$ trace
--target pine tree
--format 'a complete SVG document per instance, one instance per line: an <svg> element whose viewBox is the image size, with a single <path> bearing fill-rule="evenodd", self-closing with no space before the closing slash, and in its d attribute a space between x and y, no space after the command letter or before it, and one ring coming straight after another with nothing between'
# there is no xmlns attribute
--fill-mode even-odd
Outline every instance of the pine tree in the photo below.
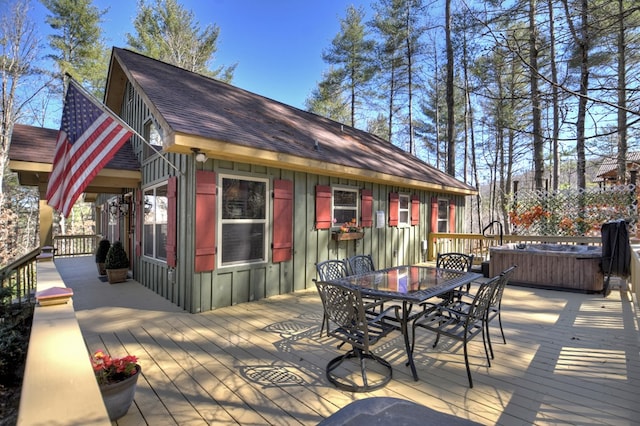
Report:
<svg viewBox="0 0 640 426"><path fill-rule="evenodd" d="M350 125L355 128L356 122L356 109L361 102L360 98L366 96L365 87L371 80L375 71L373 59L375 44L373 40L367 39L367 31L365 26L362 22L364 15L363 9L350 6L347 10L346 16L341 22L341 32L334 37L331 47L323 53L323 61L336 66L331 75L338 78L343 89L348 94L350 109Z"/></svg>
<svg viewBox="0 0 640 426"><path fill-rule="evenodd" d="M126 33L127 41L132 49L140 53L194 72L211 76L226 82L231 82L236 65L227 67L221 66L213 70L209 68L217 48L217 41L220 30L216 24L207 25L202 31L193 13L186 10L174 0L157 0L151 5L140 0L138 4L138 13L134 21L135 34Z"/></svg>
<svg viewBox="0 0 640 426"><path fill-rule="evenodd" d="M100 26L103 17L107 9L100 10L91 4L91 0L41 0L43 4L52 13L46 17L46 21L55 32L49 36L49 44L54 53L50 55L58 67L57 72L53 75L62 82L66 79L65 74L70 75L93 93L97 98L102 98L106 79L108 59L107 49L102 39L102 30Z"/></svg>

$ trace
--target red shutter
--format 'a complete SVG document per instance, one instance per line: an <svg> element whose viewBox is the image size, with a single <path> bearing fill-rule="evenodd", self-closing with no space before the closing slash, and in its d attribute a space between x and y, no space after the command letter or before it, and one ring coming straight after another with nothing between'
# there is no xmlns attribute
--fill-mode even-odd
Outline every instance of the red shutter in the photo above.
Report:
<svg viewBox="0 0 640 426"><path fill-rule="evenodd" d="M455 211L456 205L455 207L455 202L452 198L449 201L449 232L451 233L455 233L456 231L456 222Z"/></svg>
<svg viewBox="0 0 640 426"><path fill-rule="evenodd" d="M293 182L289 180L274 180L273 228L272 261L274 263L290 260L292 258L293 236Z"/></svg>
<svg viewBox="0 0 640 426"><path fill-rule="evenodd" d="M134 219L136 224L135 229L135 253L138 258L142 255L142 232L143 228L144 206L143 200L144 200L143 192L141 189L136 191L136 195L135 202L136 207L135 209L136 215Z"/></svg>
<svg viewBox="0 0 640 426"><path fill-rule="evenodd" d="M216 176L214 172L206 171L196 171L195 229L195 272L201 272L215 270L215 254L216 242L215 238L216 220Z"/></svg>
<svg viewBox="0 0 640 426"><path fill-rule="evenodd" d="M419 225L420 221L420 199L418 195L412 195L411 198L411 225Z"/></svg>
<svg viewBox="0 0 640 426"><path fill-rule="evenodd" d="M167 265L170 267L176 267L177 255L177 180L176 176L168 178L167 195L168 200L167 209L167 236L166 247Z"/></svg>
<svg viewBox="0 0 640 426"><path fill-rule="evenodd" d="M398 226L398 221L399 199L399 193L389 193L389 226Z"/></svg>
<svg viewBox="0 0 640 426"><path fill-rule="evenodd" d="M373 227L373 195L372 190L362 189L361 192L361 218L360 225L363 227Z"/></svg>
<svg viewBox="0 0 640 426"><path fill-rule="evenodd" d="M436 197L432 197L431 200L431 228L430 232L435 233L439 232L438 231L438 198Z"/></svg>
<svg viewBox="0 0 640 426"><path fill-rule="evenodd" d="M332 195L330 186L316 185L316 229L330 229L332 225L331 200Z"/></svg>

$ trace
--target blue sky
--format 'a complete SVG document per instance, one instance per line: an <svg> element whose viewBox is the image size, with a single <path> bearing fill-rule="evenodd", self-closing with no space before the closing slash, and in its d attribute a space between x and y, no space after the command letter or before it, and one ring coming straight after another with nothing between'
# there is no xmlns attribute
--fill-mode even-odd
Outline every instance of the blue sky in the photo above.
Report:
<svg viewBox="0 0 640 426"><path fill-rule="evenodd" d="M365 7L367 21L372 18L369 5L370 1L362 0L192 0L178 0L182 7L193 12L202 29L209 24L216 24L220 29L217 52L212 67L238 63L232 84L255 93L304 109L305 100L316 86L328 66L322 60L322 51L330 47L331 42L340 29L340 19L344 18L349 5ZM102 25L107 46L126 47L126 33L133 33L132 22L136 15L136 0L94 0L93 4L100 9L109 8ZM38 0L32 0L33 17L43 36L51 31L44 18L48 12Z"/></svg>

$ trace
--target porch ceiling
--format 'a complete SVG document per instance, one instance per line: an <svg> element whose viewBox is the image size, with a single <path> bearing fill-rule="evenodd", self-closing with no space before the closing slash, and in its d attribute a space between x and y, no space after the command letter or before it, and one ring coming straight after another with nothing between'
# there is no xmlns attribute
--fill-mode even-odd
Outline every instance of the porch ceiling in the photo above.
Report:
<svg viewBox="0 0 640 426"><path fill-rule="evenodd" d="M46 190L51 172L58 130L21 125L14 125L9 152L9 169L17 173L20 185L38 187L40 199L45 199ZM85 201L91 202L95 200L98 194L120 194L126 188L133 188L138 187L141 180L140 168L129 143L125 143L123 147L107 165L102 169L85 190L84 197Z"/></svg>

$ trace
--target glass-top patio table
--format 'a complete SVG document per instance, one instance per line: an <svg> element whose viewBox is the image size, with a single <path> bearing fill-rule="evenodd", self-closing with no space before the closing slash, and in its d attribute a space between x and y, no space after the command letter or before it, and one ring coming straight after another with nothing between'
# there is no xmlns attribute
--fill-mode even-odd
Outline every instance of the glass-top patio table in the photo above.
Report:
<svg viewBox="0 0 640 426"><path fill-rule="evenodd" d="M402 313L400 318L392 318L399 323L399 328L403 335L408 361L413 377L417 381L418 377L412 356L408 330L408 324L419 312L412 314L413 305L423 303L434 297L440 296L482 277L480 273L454 271L422 266L399 266L363 274L345 277L335 281L345 284L359 287L365 297L402 302Z"/></svg>

